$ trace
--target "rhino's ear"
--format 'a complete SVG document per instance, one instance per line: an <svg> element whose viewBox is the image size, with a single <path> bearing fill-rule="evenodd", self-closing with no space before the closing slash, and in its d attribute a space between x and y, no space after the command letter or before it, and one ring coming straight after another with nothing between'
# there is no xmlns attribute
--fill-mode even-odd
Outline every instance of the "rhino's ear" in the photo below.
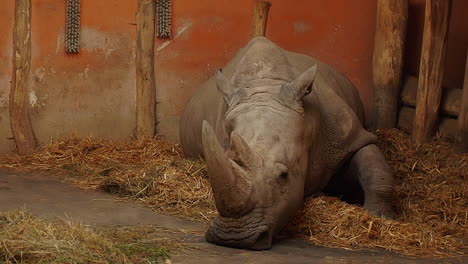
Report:
<svg viewBox="0 0 468 264"><path fill-rule="evenodd" d="M310 93L312 89L313 83L315 79L317 71L317 64L316 64L298 76L295 80L290 83L287 88L286 87L283 89L288 89L290 91L281 91L283 92L292 93L292 97L293 95L296 100L301 100L302 98Z"/></svg>
<svg viewBox="0 0 468 264"><path fill-rule="evenodd" d="M219 69L216 73L216 74L215 78L217 87L219 91L223 96L225 101L228 103L234 91L233 87L229 79L222 73L222 69Z"/></svg>

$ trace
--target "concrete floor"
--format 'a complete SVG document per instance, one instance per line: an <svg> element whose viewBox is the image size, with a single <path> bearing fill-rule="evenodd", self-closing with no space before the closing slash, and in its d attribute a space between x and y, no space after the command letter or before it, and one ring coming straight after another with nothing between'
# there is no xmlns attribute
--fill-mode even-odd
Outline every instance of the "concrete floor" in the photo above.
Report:
<svg viewBox="0 0 468 264"><path fill-rule="evenodd" d="M228 264L233 263L266 263L270 264L279 263L331 263L383 263L387 264L396 263L411 264L434 263L468 263L468 258L440 260L410 258L387 252L382 250L357 252L318 247L305 241L294 239L284 239L276 242L271 250L257 252L219 247L205 242L203 235L206 225L170 216L161 215L149 209L134 204L117 201L113 196L105 193L83 190L54 178L50 176L0 172L0 211L6 211L24 208L41 217L52 219L56 217L67 217L92 225L153 225L174 232L164 232L164 235L172 236L187 243L190 249L173 256L172 263L201 263L205 264L216 263Z"/></svg>

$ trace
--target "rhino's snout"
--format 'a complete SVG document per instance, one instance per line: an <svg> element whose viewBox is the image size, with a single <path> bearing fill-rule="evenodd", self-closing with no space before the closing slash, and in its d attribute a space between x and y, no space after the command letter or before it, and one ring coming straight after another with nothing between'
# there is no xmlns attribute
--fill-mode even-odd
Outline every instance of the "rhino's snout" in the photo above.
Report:
<svg viewBox="0 0 468 264"><path fill-rule="evenodd" d="M273 232L271 230L259 231L253 231L248 237L241 239L236 239L235 236L242 233L242 232L235 234L234 233L232 238L228 238L230 236L220 235L220 231L216 231L214 228L210 228L206 233L205 237L207 242L215 244L221 246L254 250L267 250L271 248L272 244L272 237Z"/></svg>
<svg viewBox="0 0 468 264"><path fill-rule="evenodd" d="M252 213L239 218L232 218L217 216L213 221L205 236L207 242L222 246L255 250L265 250L271 248L273 235L273 229L271 223L259 209L254 209Z"/></svg>
<svg viewBox="0 0 468 264"><path fill-rule="evenodd" d="M266 231L265 231L260 234L255 242L250 248L250 249L255 250L266 250L271 248L272 244L272 231L270 230Z"/></svg>

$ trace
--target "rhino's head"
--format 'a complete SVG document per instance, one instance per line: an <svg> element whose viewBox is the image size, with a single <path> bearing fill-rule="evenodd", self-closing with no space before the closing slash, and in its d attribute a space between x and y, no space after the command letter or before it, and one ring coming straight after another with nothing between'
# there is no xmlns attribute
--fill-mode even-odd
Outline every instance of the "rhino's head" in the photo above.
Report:
<svg viewBox="0 0 468 264"><path fill-rule="evenodd" d="M223 95L228 107L225 118L226 131L230 136L225 149L218 141L208 122L204 121L202 130L204 152L209 176L219 214L214 220L206 234L207 241L219 245L260 250L271 248L273 235L281 229L302 204L304 189L304 181L308 155L304 141L304 113L302 98L311 91L317 69L315 65L291 82L274 80L255 82L249 87L235 87L221 72L217 73L216 79L219 90Z"/></svg>

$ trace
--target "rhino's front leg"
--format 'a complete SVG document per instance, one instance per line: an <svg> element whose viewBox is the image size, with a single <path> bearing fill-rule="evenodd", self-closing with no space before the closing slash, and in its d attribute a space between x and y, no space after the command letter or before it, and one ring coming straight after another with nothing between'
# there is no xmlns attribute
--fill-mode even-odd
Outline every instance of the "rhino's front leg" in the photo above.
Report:
<svg viewBox="0 0 468 264"><path fill-rule="evenodd" d="M394 190L393 185L394 181L393 177L392 170L387 163L383 154L379 148L376 145L372 144L364 147L355 153L350 162L350 171L359 182L364 192L364 208L377 215L394 219L396 216L392 208L393 190Z"/></svg>

